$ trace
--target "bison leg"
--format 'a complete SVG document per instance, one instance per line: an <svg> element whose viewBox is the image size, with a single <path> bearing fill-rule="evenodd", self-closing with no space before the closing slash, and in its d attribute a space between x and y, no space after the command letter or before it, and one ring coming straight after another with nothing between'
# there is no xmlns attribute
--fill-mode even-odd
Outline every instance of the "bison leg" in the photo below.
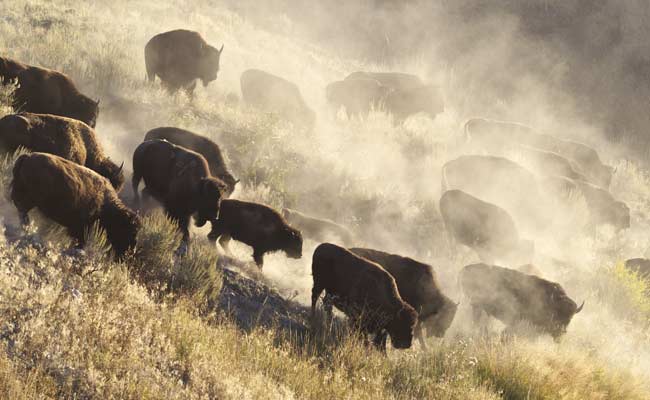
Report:
<svg viewBox="0 0 650 400"><path fill-rule="evenodd" d="M189 228L190 216L184 215L186 216L180 216L167 213L170 218L177 223L178 227L182 234L184 243L188 243L190 235L189 232Z"/></svg>
<svg viewBox="0 0 650 400"><path fill-rule="evenodd" d="M134 169L132 179L132 185L134 200L134 204L136 208L140 208L140 198L138 188L140 181L143 177L134 165Z"/></svg>
<svg viewBox="0 0 650 400"><path fill-rule="evenodd" d="M11 198L18 211L20 222L23 225L28 225L29 221L28 212L35 206L32 202L28 201L26 197L21 196L21 192L17 189L17 185L12 187Z"/></svg>
<svg viewBox="0 0 650 400"><path fill-rule="evenodd" d="M373 344L377 349L383 353L386 353L386 344L388 333L384 330L376 333L374 340L373 339Z"/></svg>
<svg viewBox="0 0 650 400"><path fill-rule="evenodd" d="M261 251L257 249L254 249L253 257L256 264L260 270L263 268L263 261L264 253Z"/></svg>
<svg viewBox="0 0 650 400"><path fill-rule="evenodd" d="M423 349L427 349L427 346L424 337L424 329L421 324L418 324L415 329L415 333L421 346Z"/></svg>
<svg viewBox="0 0 650 400"><path fill-rule="evenodd" d="M219 243L227 255L232 255L229 245L231 238L231 236L227 234L222 234L219 239Z"/></svg>
<svg viewBox="0 0 650 400"><path fill-rule="evenodd" d="M315 282L312 290L311 303L311 312L312 320L315 316L315 311L317 303L318 300L320 296L324 289L324 288L319 285Z"/></svg>

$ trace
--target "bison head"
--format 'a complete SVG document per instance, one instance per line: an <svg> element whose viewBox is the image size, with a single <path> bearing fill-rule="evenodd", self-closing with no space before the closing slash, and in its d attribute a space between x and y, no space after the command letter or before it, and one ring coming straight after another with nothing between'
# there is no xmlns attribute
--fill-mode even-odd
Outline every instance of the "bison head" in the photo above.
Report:
<svg viewBox="0 0 650 400"><path fill-rule="evenodd" d="M404 305L389 323L386 328L391 338L391 342L396 349L406 349L411 347L414 329L417 323L418 315L416 311L408 304L404 303Z"/></svg>
<svg viewBox="0 0 650 400"><path fill-rule="evenodd" d="M85 96L81 95L79 99L76 101L76 105L72 111L70 117L81 121L93 128L95 128L99 112L99 100L95 101Z"/></svg>
<svg viewBox="0 0 650 400"><path fill-rule="evenodd" d="M234 178L232 175L226 172L226 173L219 175L218 178L224 182L225 186L224 197L229 197L234 191L237 183L239 183L239 180Z"/></svg>
<svg viewBox="0 0 650 400"><path fill-rule="evenodd" d="M559 306L555 311L552 317L552 322L550 327L547 328L548 332L556 342L565 334L568 326L573 317L582 310L584 306L584 300L580 306L577 306L575 302L569 300L557 305Z"/></svg>
<svg viewBox="0 0 650 400"><path fill-rule="evenodd" d="M441 338L443 337L454 319L459 304L451 301L447 301L440 310L426 321L422 321L425 325L427 332L427 337L432 335Z"/></svg>
<svg viewBox="0 0 650 400"><path fill-rule="evenodd" d="M202 48L202 54L199 63L199 77L202 81L204 87L208 85L211 82L217 79L220 63L220 56L224 48L223 44L219 50L214 47L206 44Z"/></svg>
<svg viewBox="0 0 650 400"><path fill-rule="evenodd" d="M222 195L224 189L223 182L213 177L201 178L198 186L197 201L197 210L196 227L202 227L208 221L213 221L217 219L219 212Z"/></svg>
<svg viewBox="0 0 650 400"><path fill-rule="evenodd" d="M25 139L28 137L27 132L30 126L30 121L25 116L18 114L11 114L13 115L8 115L0 119L0 140L2 147L11 152L20 146L26 146Z"/></svg>
<svg viewBox="0 0 650 400"><path fill-rule="evenodd" d="M115 190L119 192L124 182L123 167L123 162L119 167L109 159L106 159L96 167L96 172L108 179Z"/></svg>
<svg viewBox="0 0 650 400"><path fill-rule="evenodd" d="M296 229L290 227L287 231L288 236L287 239L287 243L285 249L286 254L291 258L298 259L302 258L302 251L303 239L300 231Z"/></svg>

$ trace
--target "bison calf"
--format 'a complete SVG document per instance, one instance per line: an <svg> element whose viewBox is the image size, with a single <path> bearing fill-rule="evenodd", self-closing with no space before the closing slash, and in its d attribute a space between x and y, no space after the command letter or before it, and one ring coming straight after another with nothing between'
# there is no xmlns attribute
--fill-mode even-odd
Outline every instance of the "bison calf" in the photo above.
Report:
<svg viewBox="0 0 650 400"><path fill-rule="evenodd" d="M290 226L278 212L267 206L261 204L230 199L224 199L221 203L221 209L217 220L213 222L212 229L208 236L210 240L214 241L218 239L224 250L229 253L228 244L231 238L253 247L253 257L260 270L263 266L263 258L266 253L275 251L282 250L291 258L302 258L302 233Z"/></svg>
<svg viewBox="0 0 650 400"><path fill-rule="evenodd" d="M130 248L135 245L137 232L140 225L138 217L121 202L116 193L107 180L89 169L54 155L42 153L33 153L20 156L16 161L13 170L13 179L11 187L11 199L17 208L23 223L28 223L27 213L35 207L47 217L66 228L69 234L82 245L84 244L84 232L97 221L105 231L108 239L117 255L121 256Z"/></svg>
<svg viewBox="0 0 650 400"><path fill-rule="evenodd" d="M220 180L211 176L206 160L199 154L163 140L153 140L141 143L136 149L133 156L133 171L132 184L136 205L139 205L139 197L138 188L140 180L144 179L147 194L158 200L162 204L170 218L177 222L186 243L189 239L189 221L192 214L197 214L195 224L200 227L208 221L214 221L219 213L220 203L225 186Z"/></svg>
<svg viewBox="0 0 650 400"><path fill-rule="evenodd" d="M361 332L375 335L374 343L377 348L385 350L386 334L390 335L394 348L403 349L411 347L414 329L418 320L418 315L415 309L401 298L394 278L378 264L362 258L343 248L329 243L318 245L313 255L312 267L313 283L311 302L311 312L313 317L318 299L323 291L336 307L346 314L351 321Z"/></svg>
<svg viewBox="0 0 650 400"><path fill-rule="evenodd" d="M8 115L0 119L0 146L4 151L13 152L19 147L23 147L32 151L48 153L56 155L91 169L108 179L114 188L119 191L124 181L122 166L118 166L105 156L96 138L95 131L83 122L73 119L53 115L24 113Z"/></svg>

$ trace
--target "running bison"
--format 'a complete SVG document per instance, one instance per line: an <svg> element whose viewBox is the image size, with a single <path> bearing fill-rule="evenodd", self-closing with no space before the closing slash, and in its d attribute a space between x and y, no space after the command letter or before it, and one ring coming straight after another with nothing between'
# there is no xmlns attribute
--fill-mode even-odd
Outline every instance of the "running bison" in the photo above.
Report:
<svg viewBox="0 0 650 400"><path fill-rule="evenodd" d="M440 211L451 241L455 240L475 251L481 260L487 262L502 261L510 265L518 265L529 263L533 255L534 247L532 242L521 239L514 222L509 214L504 210L494 205L478 199L460 190L451 190L444 193L440 201Z"/></svg>
<svg viewBox="0 0 650 400"><path fill-rule="evenodd" d="M312 267L313 283L311 302L312 317L314 316L317 302L323 291L327 294L323 302L331 314L331 303L347 315L353 325L363 333L375 335L373 342L378 349L385 351L387 335L390 335L393 346L398 349L411 348L413 335L418 319L417 311L401 298L394 278L378 264L362 258L343 248L329 243L318 245L313 255Z"/></svg>
<svg viewBox="0 0 650 400"><path fill-rule="evenodd" d="M17 79L19 73L27 68L27 65L21 63L12 59L0 57L0 83L6 83Z"/></svg>
<svg viewBox="0 0 650 400"><path fill-rule="evenodd" d="M227 188L226 196L230 196L234 190L236 185L239 181L234 178L229 171L226 165L225 160L218 145L208 138L192 132L183 129L171 127L161 127L150 130L146 134L143 140L166 140L174 144L196 152L202 155L208 163L211 175L220 179L226 184Z"/></svg>
<svg viewBox="0 0 650 400"><path fill-rule="evenodd" d="M299 211L287 208L282 208L282 214L287 222L299 229L304 236L318 242L324 242L336 238L344 245L348 245L352 244L354 236L350 230L330 220L317 218L305 214Z"/></svg>
<svg viewBox="0 0 650 400"><path fill-rule="evenodd" d="M240 78L240 82L243 99L248 104L265 111L277 113L291 122L295 124L306 128L311 131L315 123L315 113L307 106L297 85L283 78L276 76L264 71L254 69L250 69L243 72Z"/></svg>
<svg viewBox="0 0 650 400"><path fill-rule="evenodd" d="M451 324L455 316L458 304L454 302L443 294L435 272L432 266L409 258L376 250L364 248L351 248L350 251L356 255L378 264L388 271L395 280L401 297L418 312L419 323L414 332L423 347L426 347L423 334L425 330L428 336L444 337L445 333Z"/></svg>
<svg viewBox="0 0 650 400"><path fill-rule="evenodd" d="M377 110L384 109L386 98L391 89L383 85L376 80L372 79L357 79L338 81L329 84L326 89L326 98L329 104L337 109L344 106L348 118L366 118L371 110Z"/></svg>
<svg viewBox="0 0 650 400"><path fill-rule="evenodd" d="M145 183L144 194L150 195L161 203L169 217L177 223L183 235L184 242L187 243L189 236L189 224L190 218L194 213L196 226L201 227L208 221L214 222L218 216L222 193L225 189L225 184L216 178L212 177L206 160L199 154L163 140L153 140L141 143L136 149L133 156L133 171L132 184L136 207L140 203L138 188L141 178Z"/></svg>
<svg viewBox="0 0 650 400"><path fill-rule="evenodd" d="M208 44L198 32L186 30L175 30L158 34L148 41L145 47L145 64L148 81L152 83L157 75L161 82L171 93L183 89L191 94L196 86L196 80L200 79L205 87L211 82L216 80L220 65L220 58L224 45L219 50Z"/></svg>
<svg viewBox="0 0 650 400"><path fill-rule="evenodd" d="M557 341L564 334L573 316L582 310L584 303L578 307L559 284L531 275L505 268L483 264L473 264L462 268L460 275L460 281L465 296L469 298L474 314L475 320L479 319L483 311L505 324L507 332L512 330L517 323L524 321L529 323L542 333L548 333Z"/></svg>
<svg viewBox="0 0 650 400"><path fill-rule="evenodd" d="M18 111L42 114L51 114L79 120L94 128L96 124L99 111L99 101L94 101L79 91L71 78L60 72L48 69L30 66L19 73L18 78L19 86L15 93L14 108Z"/></svg>
<svg viewBox="0 0 650 400"><path fill-rule="evenodd" d="M254 260L258 267L262 269L264 255L270 252L282 250L291 258L297 259L302 257L302 247L303 241L301 232L289 225L279 213L266 205L231 199L224 199L221 203L221 209L217 220L213 222L211 231L207 237L212 241L219 239L219 243L225 251L230 254L229 243L231 238L244 243L252 247Z"/></svg>
<svg viewBox="0 0 650 400"><path fill-rule="evenodd" d="M77 240L80 245L84 244L86 231L97 221L105 231L108 239L117 255L122 256L126 251L135 246L137 233L140 223L138 216L124 205L106 179L89 169L54 155L43 153L22 154L16 161L13 170L13 180L11 186L11 198L19 213L22 223L28 223L28 212L35 207L47 217L66 228L71 237Z"/></svg>
<svg viewBox="0 0 650 400"><path fill-rule="evenodd" d="M124 183L124 177L122 171L122 166L118 166L105 155L97 140L94 129L82 122L74 119L52 115L44 114L21 113L6 116L0 119L0 150L11 153L20 147L33 151L53 154L84 166L93 170L108 179L115 190L119 191Z"/></svg>

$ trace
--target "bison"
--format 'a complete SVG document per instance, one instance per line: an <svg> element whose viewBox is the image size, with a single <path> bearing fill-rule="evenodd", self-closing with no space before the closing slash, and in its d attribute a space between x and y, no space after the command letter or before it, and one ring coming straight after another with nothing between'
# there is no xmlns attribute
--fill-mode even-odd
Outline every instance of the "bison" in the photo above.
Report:
<svg viewBox="0 0 650 400"><path fill-rule="evenodd" d="M326 87L326 98L328 103L337 108L344 107L348 118L358 117L363 118L367 117L369 113L372 109L383 109L386 98L391 89L380 84L377 80L371 79L358 79L354 80L346 80L333 82Z"/></svg>
<svg viewBox="0 0 650 400"><path fill-rule="evenodd" d="M425 347L423 331L429 336L444 337L445 333L451 324L456 313L458 304L454 302L443 294L435 272L432 266L409 258L376 250L364 248L351 248L350 251L356 255L378 264L388 271L395 280L401 297L418 312L419 323L416 328L415 333L423 347Z"/></svg>
<svg viewBox="0 0 650 400"><path fill-rule="evenodd" d="M518 323L524 321L529 323L541 332L549 334L557 341L566 331L567 327L574 315L582 310L584 303L578 307L559 284L536 276L501 267L483 264L472 264L464 267L460 273L460 280L464 295L469 298L476 321L484 312L505 324L507 330L511 330Z"/></svg>
<svg viewBox="0 0 650 400"><path fill-rule="evenodd" d="M578 167L575 163L556 153L537 149L526 146L520 146L519 149L522 153L525 159L525 163L533 170L539 174L548 176L553 175L566 177L575 180L587 181L587 178L580 172Z"/></svg>
<svg viewBox="0 0 650 400"><path fill-rule="evenodd" d="M226 165L225 160L218 145L208 138L192 132L183 129L171 127L161 127L150 130L146 134L143 140L157 140L155 139L165 140L177 145L201 154L206 160L209 166L211 175L220 179L227 185L227 190L226 195L230 196L234 190L236 185L239 181L234 178L230 173Z"/></svg>
<svg viewBox="0 0 650 400"><path fill-rule="evenodd" d="M304 127L309 130L313 129L315 122L315 113L306 104L297 86L293 83L285 79L257 69L250 69L243 72L240 78L240 82L243 99L248 104L265 111L278 113L278 114L296 125Z"/></svg>
<svg viewBox="0 0 650 400"><path fill-rule="evenodd" d="M266 205L238 200L230 199L224 199L221 203L221 209L217 220L213 222L211 231L207 237L213 242L218 239L223 249L229 254L228 244L231 238L244 243L252 247L254 261L261 270L263 266L263 258L266 253L282 250L290 257L297 259L302 257L302 248L303 240L301 232L289 225L279 213Z"/></svg>
<svg viewBox="0 0 650 400"><path fill-rule="evenodd" d="M518 230L511 216L504 210L492 204L483 201L460 190L451 190L444 193L440 200L440 211L451 241L455 240L464 245L474 250L482 261L491 262L499 260L516 265L529 263L534 251L534 246L532 242L520 238Z"/></svg>
<svg viewBox="0 0 650 400"><path fill-rule="evenodd" d="M211 82L216 80L220 65L220 57L224 47L217 49L206 42L198 32L180 29L158 34L151 38L145 47L145 63L148 82L154 82L157 75L164 86L171 92L175 92L182 88L191 95L196 87L196 80L200 78L205 88Z"/></svg>
<svg viewBox="0 0 650 400"><path fill-rule="evenodd" d="M19 72L18 77L19 86L15 93L14 108L23 112L42 114L51 114L75 119L83 122L93 128L95 127L99 111L99 101L94 101L79 91L71 78L60 72L48 69L31 66Z"/></svg>
<svg viewBox="0 0 650 400"><path fill-rule="evenodd" d="M133 170L132 185L136 207L140 203L138 188L141 179L144 179L146 194L150 195L161 203L169 217L177 223L183 235L184 243L189 240L189 221L191 215L196 214L195 224L199 227L203 226L208 221L214 222L218 216L222 193L225 189L225 184L218 179L211 176L207 162L204 157L197 153L163 140L152 140L141 143L136 149L133 156Z"/></svg>
<svg viewBox="0 0 650 400"><path fill-rule="evenodd" d="M404 73L390 72L369 72L359 71L350 74L345 79L346 81L355 80L374 80L386 87L393 90L406 90L406 91L417 88L422 87L424 84L420 78L414 75Z"/></svg>
<svg viewBox="0 0 650 400"><path fill-rule="evenodd" d="M282 208L282 214L287 222L299 229L304 236L319 242L324 242L332 238L337 238L345 245L350 245L353 241L354 236L350 230L330 220L317 218L307 215L299 211L287 208Z"/></svg>
<svg viewBox="0 0 650 400"><path fill-rule="evenodd" d="M26 69L28 66L12 59L0 57L0 83L6 83L17 79L20 72Z"/></svg>
<svg viewBox="0 0 650 400"><path fill-rule="evenodd" d="M124 181L122 166L118 166L106 157L97 140L94 129L79 120L47 114L22 113L4 116L0 121L0 147L4 151L13 152L20 147L33 151L53 154L87 167L105 177L118 192L121 188Z"/></svg>
<svg viewBox="0 0 650 400"><path fill-rule="evenodd" d="M11 198L19 213L22 223L28 223L28 212L35 207L48 218L65 227L72 238L76 239L80 245L84 244L84 233L97 221L105 231L108 239L117 255L122 256L126 251L135 246L137 233L140 223L138 216L123 204L107 180L88 168L54 155L36 152L22 155L16 160L13 170L13 179L11 185Z"/></svg>
<svg viewBox="0 0 650 400"><path fill-rule="evenodd" d="M353 325L363 333L376 335L372 343L379 349L385 351L387 334L390 335L393 346L398 349L411 348L413 333L419 317L416 310L401 298L394 278L378 264L358 256L343 248L330 243L323 243L314 250L312 264L313 286L311 300L311 312L314 317L317 301L324 290L327 296L323 301L329 310L330 302L347 315Z"/></svg>

